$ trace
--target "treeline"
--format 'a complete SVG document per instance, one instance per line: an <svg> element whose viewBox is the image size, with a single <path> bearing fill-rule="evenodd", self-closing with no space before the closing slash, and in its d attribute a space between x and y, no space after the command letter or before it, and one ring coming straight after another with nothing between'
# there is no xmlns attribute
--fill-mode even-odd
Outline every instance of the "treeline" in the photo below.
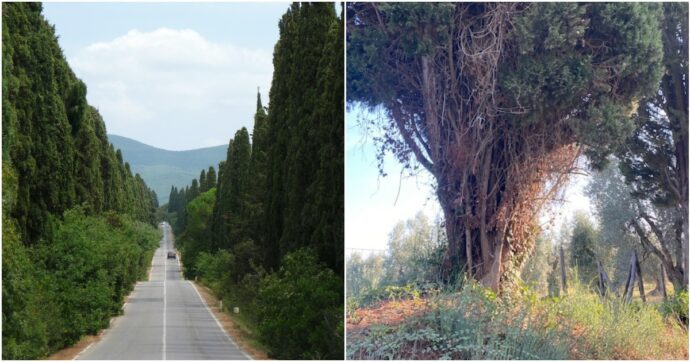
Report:
<svg viewBox="0 0 690 362"><path fill-rule="evenodd" d="M129 166L107 140L105 125L97 110L86 102L86 85L75 76L65 59L52 26L43 18L41 3L4 3L2 7L3 31L2 79L3 281L3 342L2 355L4 359L24 359L39 358L77 341L83 334L92 333L107 325L110 316L119 312L123 298L149 263L159 235L153 227L157 198L139 175L133 175Z"/></svg>
<svg viewBox="0 0 690 362"><path fill-rule="evenodd" d="M241 316L253 327L273 358L343 359L343 353L343 107L343 22L332 3L300 4L294 3L279 22L280 38L274 49L274 72L270 94L270 107L264 107L258 94L252 134L245 128L239 129L229 143L226 160L219 164L217 181L212 180L216 172L212 167L185 189L172 188L168 209L180 234L179 243L187 277L198 277L215 291L227 306L241 306Z"/></svg>
<svg viewBox="0 0 690 362"><path fill-rule="evenodd" d="M390 232L386 251L382 253L374 253L364 256L356 250L350 254L347 260L347 281L348 313L354 312L357 307L368 305L383 300L400 297L409 297L415 293L439 288L442 284L442 270L443 253L447 245L447 241L442 220L429 220L422 212L418 212L414 218L402 222L398 222Z"/></svg>

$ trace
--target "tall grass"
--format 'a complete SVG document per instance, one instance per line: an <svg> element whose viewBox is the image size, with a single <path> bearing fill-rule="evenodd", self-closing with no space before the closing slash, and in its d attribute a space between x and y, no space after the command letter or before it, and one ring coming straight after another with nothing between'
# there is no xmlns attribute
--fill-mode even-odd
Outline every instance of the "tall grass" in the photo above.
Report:
<svg viewBox="0 0 690 362"><path fill-rule="evenodd" d="M507 297L499 297L469 281L457 291L442 293L429 299L429 312L408 319L396 326L372 326L366 336L354 340L348 339L347 356L351 359L688 359L687 332L670 318L665 318L656 305L637 302L627 302L614 298L603 298L576 281L565 296L558 298L538 298L528 287Z"/></svg>
<svg viewBox="0 0 690 362"><path fill-rule="evenodd" d="M540 302L537 307L540 311L549 313L552 320L570 329L571 338L576 344L572 358L609 359L672 358L668 354L687 352L687 336L676 323L664 318L656 305L637 301L626 302L616 297L602 298L580 283L575 282L566 296L559 298L548 298Z"/></svg>

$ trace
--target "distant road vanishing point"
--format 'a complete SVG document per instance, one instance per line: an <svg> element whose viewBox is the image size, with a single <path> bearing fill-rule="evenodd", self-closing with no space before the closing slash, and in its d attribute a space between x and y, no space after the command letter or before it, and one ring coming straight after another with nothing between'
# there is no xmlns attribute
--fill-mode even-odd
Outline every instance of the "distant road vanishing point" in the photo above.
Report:
<svg viewBox="0 0 690 362"><path fill-rule="evenodd" d="M243 360L250 359L226 333L215 318L191 282L182 277L179 259L167 259L168 251L175 251L171 236L172 230L166 222L159 225L163 233L161 243L153 258L150 280L137 283L124 308L124 315L116 320L99 341L90 346L76 357L82 360L206 360Z"/></svg>

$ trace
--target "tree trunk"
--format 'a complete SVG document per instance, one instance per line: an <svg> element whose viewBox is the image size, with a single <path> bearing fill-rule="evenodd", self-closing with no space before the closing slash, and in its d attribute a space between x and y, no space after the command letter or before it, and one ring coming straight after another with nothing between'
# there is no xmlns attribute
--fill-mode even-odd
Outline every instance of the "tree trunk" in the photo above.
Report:
<svg viewBox="0 0 690 362"><path fill-rule="evenodd" d="M565 260L563 247L564 246L560 245L559 256L560 265L561 279L561 286L564 292L564 294L567 294L567 282L565 264Z"/></svg>

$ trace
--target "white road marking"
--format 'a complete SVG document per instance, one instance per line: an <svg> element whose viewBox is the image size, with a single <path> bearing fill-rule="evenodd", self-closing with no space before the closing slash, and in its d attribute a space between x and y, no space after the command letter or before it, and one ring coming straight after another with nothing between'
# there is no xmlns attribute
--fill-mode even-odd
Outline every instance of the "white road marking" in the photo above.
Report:
<svg viewBox="0 0 690 362"><path fill-rule="evenodd" d="M76 355L73 359L74 360L80 359L79 358L80 356L90 348L93 346L94 342L92 342L84 349Z"/></svg>
<svg viewBox="0 0 690 362"><path fill-rule="evenodd" d="M167 272L167 254L164 260L164 272L163 291L164 297L163 320L163 344L162 359L166 361L166 326L167 304L167 292L166 288Z"/></svg>
<svg viewBox="0 0 690 362"><path fill-rule="evenodd" d="M191 281L187 280L188 283L192 286L202 303L205 307L208 312L212 317L220 329L229 341L248 359L251 360L253 359L243 351L227 333L219 321L212 312L200 294L196 287Z"/></svg>

